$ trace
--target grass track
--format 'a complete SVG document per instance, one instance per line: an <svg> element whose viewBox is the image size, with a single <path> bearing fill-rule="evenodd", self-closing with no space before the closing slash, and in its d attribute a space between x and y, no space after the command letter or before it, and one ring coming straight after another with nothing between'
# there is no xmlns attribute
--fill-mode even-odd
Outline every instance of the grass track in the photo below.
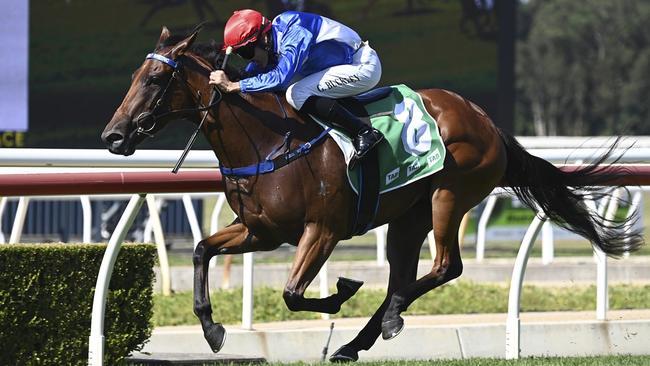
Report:
<svg viewBox="0 0 650 366"><path fill-rule="evenodd" d="M478 313L503 313L507 311L508 288L504 286L480 284L470 282L460 281L453 285L446 285L425 295L409 307L407 315L467 314ZM595 309L595 286L576 286L560 288L525 286L522 298L522 311L574 311ZM308 312L292 312L287 309L282 298L281 289L259 288L254 291L254 322L264 322L309 319L320 319L319 314ZM196 317L192 312L192 292L181 292L168 297L155 294L153 322L154 326L191 325L198 324ZM610 287L610 309L646 309L650 303L650 286L616 285ZM212 291L213 317L224 324L235 324L241 321L241 289ZM365 317L370 316L380 304L385 294L383 290L362 288L355 296L342 306L341 311L333 318ZM307 296L318 296L315 292Z"/></svg>
<svg viewBox="0 0 650 366"><path fill-rule="evenodd" d="M404 361L391 361L363 362L357 363L357 365L370 366L472 366L508 366L512 365L521 366L604 366L645 366L650 365L650 356L608 356L606 357L590 357L568 358L529 358L517 360L489 359L482 358L462 360L456 360ZM304 363L273 363L273 365L308 365Z"/></svg>
<svg viewBox="0 0 650 366"><path fill-rule="evenodd" d="M650 356L629 356L624 356L583 357L567 358L552 357L544 358L526 358L518 360L510 360L481 358L461 360L438 360L416 361L409 360L397 361L358 362L353 365L368 366L646 366L650 365ZM270 363L270 365L278 366L329 365L333 363ZM213 364L206 364L203 366L216 365L223 365L215 363Z"/></svg>

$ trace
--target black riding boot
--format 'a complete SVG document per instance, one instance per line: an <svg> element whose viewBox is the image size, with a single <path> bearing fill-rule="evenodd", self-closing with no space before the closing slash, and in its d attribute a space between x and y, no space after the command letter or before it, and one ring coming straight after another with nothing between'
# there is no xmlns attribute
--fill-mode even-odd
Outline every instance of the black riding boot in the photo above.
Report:
<svg viewBox="0 0 650 366"><path fill-rule="evenodd" d="M316 96L311 96L306 101L300 111L312 114L325 122L343 130L353 139L353 144L356 151L352 164L363 159L368 152L384 138L383 134L365 123L359 118L351 113L336 100L331 98Z"/></svg>

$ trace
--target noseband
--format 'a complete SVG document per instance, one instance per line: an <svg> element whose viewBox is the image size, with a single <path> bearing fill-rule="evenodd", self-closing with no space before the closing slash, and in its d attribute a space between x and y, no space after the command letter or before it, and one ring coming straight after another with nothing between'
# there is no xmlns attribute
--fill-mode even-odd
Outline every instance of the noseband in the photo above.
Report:
<svg viewBox="0 0 650 366"><path fill-rule="evenodd" d="M207 111L218 104L222 96L218 89L214 88L216 95L214 95L207 106L203 106L201 99L201 94L199 90L193 91L194 88L182 76L183 66L181 62L156 53L150 53L145 57L148 59L156 60L170 66L173 70L171 77L162 91L158 93L149 111L142 112L135 120L136 126L135 134L149 137L153 137L153 131L158 123L161 119L176 115L180 115ZM176 110L171 110L163 113L157 114L158 109L161 107L174 80L180 80L190 91L198 106L197 108L192 108Z"/></svg>

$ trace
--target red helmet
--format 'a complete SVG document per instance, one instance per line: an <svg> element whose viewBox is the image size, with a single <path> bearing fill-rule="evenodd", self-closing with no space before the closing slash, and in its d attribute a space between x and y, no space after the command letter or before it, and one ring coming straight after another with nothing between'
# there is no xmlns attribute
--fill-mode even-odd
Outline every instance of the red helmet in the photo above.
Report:
<svg viewBox="0 0 650 366"><path fill-rule="evenodd" d="M259 12L251 9L245 9L243 10L235 11L226 23L224 31L224 49L230 46L237 49L258 40L259 36L269 31L272 23Z"/></svg>

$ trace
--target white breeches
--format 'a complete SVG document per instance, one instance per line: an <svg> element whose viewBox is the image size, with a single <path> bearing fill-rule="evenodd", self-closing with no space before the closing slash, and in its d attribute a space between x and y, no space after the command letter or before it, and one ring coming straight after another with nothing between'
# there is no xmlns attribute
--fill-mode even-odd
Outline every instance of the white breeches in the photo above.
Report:
<svg viewBox="0 0 650 366"><path fill-rule="evenodd" d="M286 99L294 108L299 109L303 106L304 102L311 96L322 96L337 99L356 95L367 91L373 88L380 80L382 71L381 64L376 52L366 42L353 56L352 64L338 65L307 76L290 85L286 92Z"/></svg>

